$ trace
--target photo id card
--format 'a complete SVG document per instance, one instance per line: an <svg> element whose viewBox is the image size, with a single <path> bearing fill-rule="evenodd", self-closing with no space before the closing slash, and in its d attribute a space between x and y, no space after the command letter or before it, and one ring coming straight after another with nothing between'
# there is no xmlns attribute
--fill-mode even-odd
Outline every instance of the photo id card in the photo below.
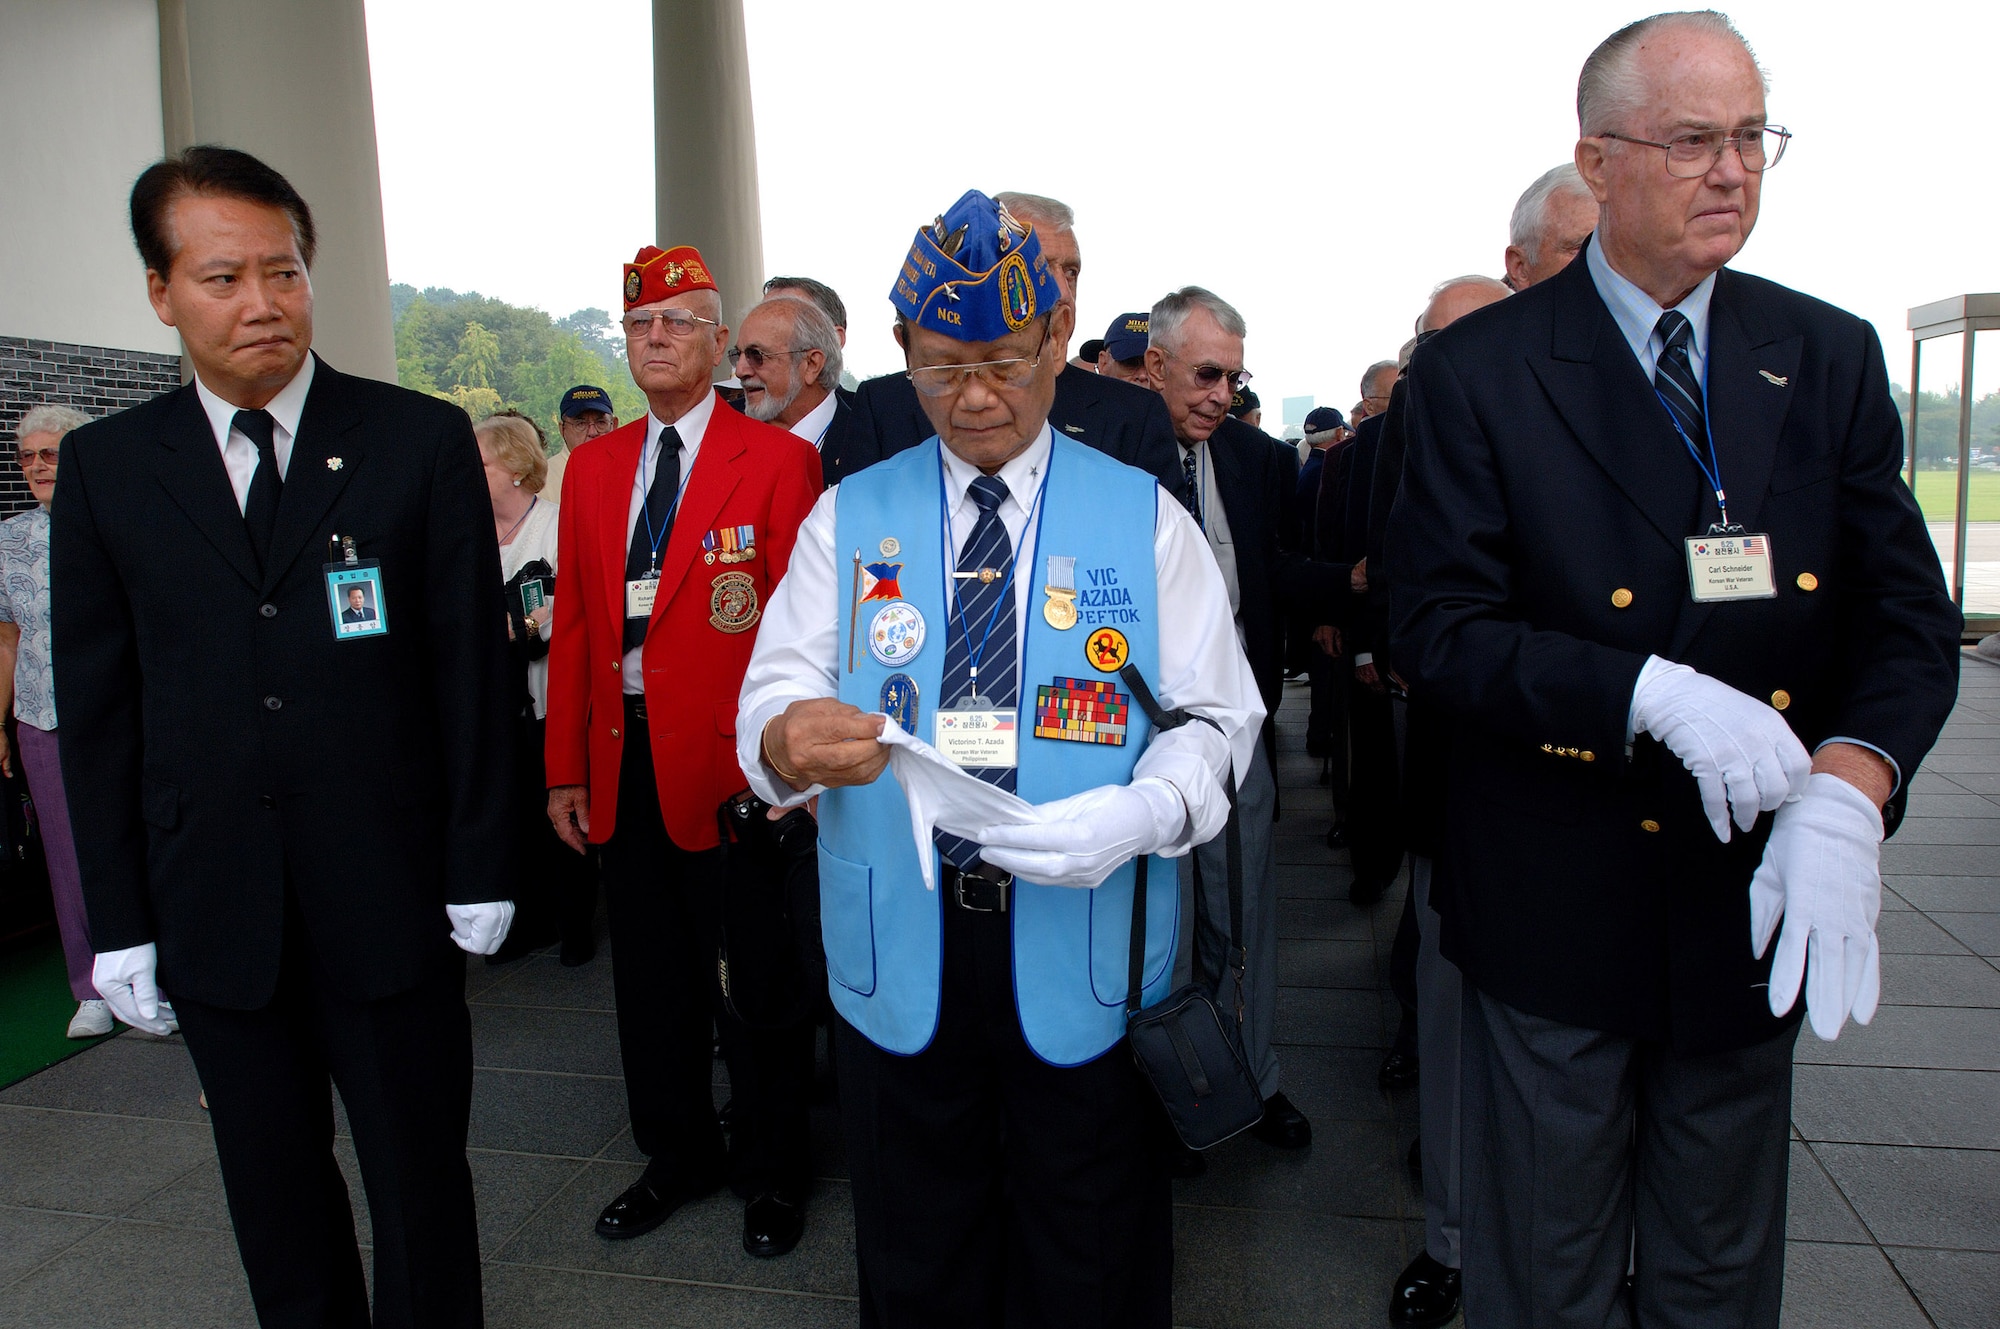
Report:
<svg viewBox="0 0 2000 1329"><path fill-rule="evenodd" d="M1766 534L1736 533L1693 537L1686 540L1692 600L1698 603L1776 598L1770 541Z"/></svg>
<svg viewBox="0 0 2000 1329"><path fill-rule="evenodd" d="M548 578L536 577L523 580L519 588L523 616L526 617L549 602L552 596L552 581Z"/></svg>
<svg viewBox="0 0 2000 1329"><path fill-rule="evenodd" d="M994 708L976 701L968 701L956 707L938 711L936 718L936 750L947 759L963 768L1010 767L1018 765L1018 726L1016 710Z"/></svg>
<svg viewBox="0 0 2000 1329"><path fill-rule="evenodd" d="M352 563L331 563L324 565L334 637L337 642L386 635L388 627L379 563L374 560L362 560Z"/></svg>

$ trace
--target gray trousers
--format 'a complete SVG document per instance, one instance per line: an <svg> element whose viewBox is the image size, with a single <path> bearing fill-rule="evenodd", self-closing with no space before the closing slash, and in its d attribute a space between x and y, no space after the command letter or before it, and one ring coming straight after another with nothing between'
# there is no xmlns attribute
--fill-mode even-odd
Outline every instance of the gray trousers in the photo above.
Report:
<svg viewBox="0 0 2000 1329"><path fill-rule="evenodd" d="M1497 1329L1777 1329L1782 1294L1793 1048L1797 1026L1760 1045L1701 1056L1676 1053L1664 1045L1563 1024L1509 1007L1466 983L1463 1002L1464 1302L1467 1323ZM1636 1281L1631 1296L1622 1287L1629 1267Z"/></svg>
<svg viewBox="0 0 2000 1329"><path fill-rule="evenodd" d="M1417 1026L1420 1064L1419 1109L1427 1253L1447 1268L1460 1269L1462 1216L1461 1061L1462 979L1459 970L1439 952L1441 919L1430 904L1432 859L1413 855L1411 881L1420 936L1416 975L1418 997Z"/></svg>
<svg viewBox="0 0 2000 1329"><path fill-rule="evenodd" d="M1261 739L1245 771L1237 773L1243 783L1238 793L1243 879L1243 937L1248 953L1244 987L1243 1047L1251 1070L1265 1099L1278 1091L1279 1066L1271 1045L1277 998L1277 899L1272 818L1277 790ZM1226 959L1229 932L1226 833L1221 833L1180 860L1181 913L1190 922L1192 944L1182 948L1176 963L1175 986L1197 980L1210 989L1225 1012L1234 1012L1234 983Z"/></svg>

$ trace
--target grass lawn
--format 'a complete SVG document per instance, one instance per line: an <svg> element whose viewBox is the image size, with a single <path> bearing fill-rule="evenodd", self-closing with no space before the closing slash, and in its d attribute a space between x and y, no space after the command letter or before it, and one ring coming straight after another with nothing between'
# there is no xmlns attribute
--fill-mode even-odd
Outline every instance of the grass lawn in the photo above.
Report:
<svg viewBox="0 0 2000 1329"><path fill-rule="evenodd" d="M1952 520L1956 507L1957 471L1951 470L1918 470L1915 492L1926 518L1933 521ZM1975 470L1970 473L1968 521L2000 521L2000 471Z"/></svg>

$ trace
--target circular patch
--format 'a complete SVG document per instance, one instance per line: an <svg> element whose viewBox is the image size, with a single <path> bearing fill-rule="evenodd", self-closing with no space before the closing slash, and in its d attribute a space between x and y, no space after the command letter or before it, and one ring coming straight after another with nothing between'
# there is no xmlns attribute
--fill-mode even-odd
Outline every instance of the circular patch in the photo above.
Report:
<svg viewBox="0 0 2000 1329"><path fill-rule="evenodd" d="M1123 668L1129 657L1129 644L1123 633L1113 628L1103 628L1094 632L1087 638L1085 651L1088 662L1097 670L1108 673L1114 673Z"/></svg>
<svg viewBox="0 0 2000 1329"><path fill-rule="evenodd" d="M999 284L1003 317L1011 330L1018 331L1028 325L1036 313L1035 293L1026 262L1018 251L1007 256L1000 265Z"/></svg>
<svg viewBox="0 0 2000 1329"><path fill-rule="evenodd" d="M898 601L886 605L874 615L869 628L868 643L871 654L881 664L893 668L899 667L914 659L923 646L927 626L921 614L907 602Z"/></svg>
<svg viewBox="0 0 2000 1329"><path fill-rule="evenodd" d="M637 302L642 288L643 280L641 272L637 267L628 267L624 287L624 297L628 306Z"/></svg>
<svg viewBox="0 0 2000 1329"><path fill-rule="evenodd" d="M745 631L758 622L761 612L754 581L747 572L734 571L723 573L712 581L710 624L720 631L733 634Z"/></svg>
<svg viewBox="0 0 2000 1329"><path fill-rule="evenodd" d="M900 541L895 537L885 537L880 541L879 548L881 555L885 557L893 557L901 551Z"/></svg>

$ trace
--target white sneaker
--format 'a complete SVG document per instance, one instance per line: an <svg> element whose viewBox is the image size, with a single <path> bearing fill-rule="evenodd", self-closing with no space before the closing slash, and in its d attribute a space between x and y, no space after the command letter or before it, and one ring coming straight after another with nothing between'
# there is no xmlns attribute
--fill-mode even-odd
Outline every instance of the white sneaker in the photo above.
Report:
<svg viewBox="0 0 2000 1329"><path fill-rule="evenodd" d="M113 1019L107 1003L100 999L90 999L81 1002L67 1029L67 1036L72 1039L82 1039L96 1037L110 1033L113 1027Z"/></svg>

